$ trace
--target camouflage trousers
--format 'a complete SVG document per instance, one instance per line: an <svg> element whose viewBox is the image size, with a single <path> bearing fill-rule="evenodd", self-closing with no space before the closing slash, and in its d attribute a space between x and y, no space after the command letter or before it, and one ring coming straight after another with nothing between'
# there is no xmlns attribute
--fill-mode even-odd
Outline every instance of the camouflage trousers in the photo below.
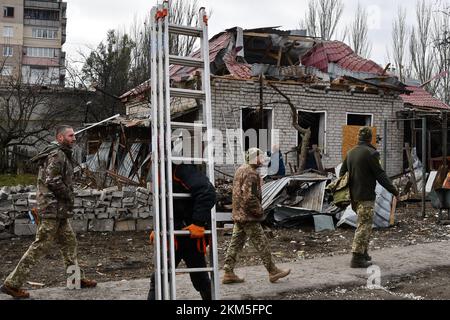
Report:
<svg viewBox="0 0 450 320"><path fill-rule="evenodd" d="M363 254L368 248L372 232L374 211L374 201L366 201L364 202L357 202L354 206L356 210L358 218L357 223L357 228L353 242L352 252L355 253Z"/></svg>
<svg viewBox="0 0 450 320"><path fill-rule="evenodd" d="M77 246L76 237L68 220L66 219L43 219L39 224L35 240L30 246L27 251L23 256L14 270L5 280L5 284L14 288L20 288L25 282L33 268L41 258L48 254L53 244L57 244L62 254L66 270L69 266L78 265L77 260Z"/></svg>
<svg viewBox="0 0 450 320"><path fill-rule="evenodd" d="M227 251L224 268L225 272L233 272L237 261L237 258L244 246L248 235L248 237L259 254L267 271L270 273L277 269L273 261L269 246L268 240L260 223L258 222L248 222L246 223L235 223L233 231L232 239Z"/></svg>

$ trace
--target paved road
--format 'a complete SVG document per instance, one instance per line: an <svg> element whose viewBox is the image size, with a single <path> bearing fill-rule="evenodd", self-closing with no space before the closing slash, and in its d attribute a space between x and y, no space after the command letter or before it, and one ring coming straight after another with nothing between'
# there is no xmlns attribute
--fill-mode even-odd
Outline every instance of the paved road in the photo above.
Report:
<svg viewBox="0 0 450 320"><path fill-rule="evenodd" d="M338 256L308 260L280 265L280 267L293 269L291 275L275 284L269 283L267 273L262 266L248 267L237 269L236 273L247 280L244 284L221 286L221 298L232 300L274 297L281 293L296 291L305 292L312 289L318 289L331 288L339 286L361 286L367 284L368 274L367 270L357 270L349 268L350 255ZM383 283L393 277L415 273L436 267L448 266L450 269L450 241L418 245L398 248L385 249L372 252L373 261L380 269ZM64 288L47 288L31 291L32 299L60 300L139 300L146 299L149 285L149 279L136 280L100 283L97 288L85 290L71 291ZM188 275L177 275L178 299L199 299L199 295L193 289ZM0 300L8 300L9 296L0 294Z"/></svg>

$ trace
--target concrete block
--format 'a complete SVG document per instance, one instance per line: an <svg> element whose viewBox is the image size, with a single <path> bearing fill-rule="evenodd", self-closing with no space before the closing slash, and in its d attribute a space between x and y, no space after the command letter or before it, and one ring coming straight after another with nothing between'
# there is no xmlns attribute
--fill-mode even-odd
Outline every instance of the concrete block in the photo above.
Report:
<svg viewBox="0 0 450 320"><path fill-rule="evenodd" d="M111 201L98 201L97 204L98 206L103 207L109 207L111 205Z"/></svg>
<svg viewBox="0 0 450 320"><path fill-rule="evenodd" d="M96 214L96 218L99 219L106 219L110 218L109 214L107 212L104 212Z"/></svg>
<svg viewBox="0 0 450 320"><path fill-rule="evenodd" d="M20 193L16 194L12 194L11 197L12 200L27 199L28 199L28 194L26 193Z"/></svg>
<svg viewBox="0 0 450 320"><path fill-rule="evenodd" d="M17 206L28 206L28 198L26 199L19 199L15 200L14 205Z"/></svg>
<svg viewBox="0 0 450 320"><path fill-rule="evenodd" d="M118 186L113 186L115 187L111 187L103 189L102 191L106 193L111 193L119 190Z"/></svg>
<svg viewBox="0 0 450 320"><path fill-rule="evenodd" d="M76 233L83 233L88 231L88 227L89 221L87 220L72 220L70 221L73 231Z"/></svg>
<svg viewBox="0 0 450 320"><path fill-rule="evenodd" d="M104 213L106 212L106 208L96 208L95 210L94 208L94 212L97 216L97 214Z"/></svg>
<svg viewBox="0 0 450 320"><path fill-rule="evenodd" d="M123 198L124 196L124 192L122 191L116 191L112 193L112 197L117 198Z"/></svg>
<svg viewBox="0 0 450 320"><path fill-rule="evenodd" d="M139 213L139 218L146 219L150 217L151 217L151 212L149 211L145 211L141 213Z"/></svg>
<svg viewBox="0 0 450 320"><path fill-rule="evenodd" d="M128 198L123 198L122 201L123 204L131 204L129 203L133 204L135 202L135 198L133 197L126 197Z"/></svg>
<svg viewBox="0 0 450 320"><path fill-rule="evenodd" d="M92 195L92 191L91 189L87 189L85 190L77 190L76 195L79 197L85 197L90 196Z"/></svg>
<svg viewBox="0 0 450 320"><path fill-rule="evenodd" d="M14 234L18 236L28 236L35 235L37 230L37 225L29 223L25 224L19 223L15 223L14 226Z"/></svg>
<svg viewBox="0 0 450 320"><path fill-rule="evenodd" d="M153 224L152 219L140 219L136 220L136 230L139 231L145 231L153 229Z"/></svg>
<svg viewBox="0 0 450 320"><path fill-rule="evenodd" d="M104 219L100 220L98 219L94 219L89 222L89 229L90 231L99 232L112 232L114 229L114 220L112 219Z"/></svg>
<svg viewBox="0 0 450 320"><path fill-rule="evenodd" d="M95 208L96 206L96 202L92 201L89 201L83 200L83 207L86 208Z"/></svg>
<svg viewBox="0 0 450 320"><path fill-rule="evenodd" d="M116 208L122 208L122 202L120 201L112 201L111 203L111 207Z"/></svg>
<svg viewBox="0 0 450 320"><path fill-rule="evenodd" d="M136 221L134 220L126 220L122 221L116 221L114 228L114 231L120 232L129 231L135 231L136 229Z"/></svg>

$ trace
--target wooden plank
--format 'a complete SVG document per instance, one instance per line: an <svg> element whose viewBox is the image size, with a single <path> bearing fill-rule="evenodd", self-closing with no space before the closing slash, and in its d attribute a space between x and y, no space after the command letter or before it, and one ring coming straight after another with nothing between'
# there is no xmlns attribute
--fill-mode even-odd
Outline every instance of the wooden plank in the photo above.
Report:
<svg viewBox="0 0 450 320"><path fill-rule="evenodd" d="M395 222L395 216L397 205L397 198L395 197L393 197L392 204L391 204L390 221L390 226L394 226Z"/></svg>
<svg viewBox="0 0 450 320"><path fill-rule="evenodd" d="M348 152L358 144L358 135L360 128L363 128L360 126L344 126L343 129L342 153L342 158L344 161L346 157ZM376 147L376 137L377 131L375 127L372 127L372 136L373 134L372 145Z"/></svg>

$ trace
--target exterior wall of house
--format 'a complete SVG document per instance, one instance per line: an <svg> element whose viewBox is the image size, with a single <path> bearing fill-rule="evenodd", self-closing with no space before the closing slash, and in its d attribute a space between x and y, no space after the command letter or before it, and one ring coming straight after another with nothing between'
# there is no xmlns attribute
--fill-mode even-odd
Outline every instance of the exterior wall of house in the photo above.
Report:
<svg viewBox="0 0 450 320"><path fill-rule="evenodd" d="M373 114L373 125L377 130L377 135L383 138L383 124L385 119L394 119L397 112L403 110L403 104L400 98L392 96L383 96L372 94L356 93L352 94L344 91L328 91L308 89L299 84L277 83L277 87L284 93L288 95L298 110L309 111L326 111L326 138L325 153L322 160L326 168L334 168L342 162L343 126L347 125L347 113L354 113ZM240 112L241 107L257 106L259 102L259 82L214 78L211 83L213 127L221 130L225 136L225 129L239 129L241 125ZM279 142L282 154L297 146L298 134L292 125L291 109L287 104L278 103L268 106L273 109L273 129L279 129ZM389 175L394 175L402 172L403 152L403 123L389 123L388 132L387 171ZM279 96L271 87L264 87L264 102L277 101L284 101L284 97ZM235 165L217 165L218 169L230 175L234 175ZM288 161L296 165L295 152L288 157ZM378 147L382 157L383 149L381 141ZM287 173L290 173L289 167L286 163ZM224 148L225 154L230 149ZM225 137L222 143L226 143Z"/></svg>

